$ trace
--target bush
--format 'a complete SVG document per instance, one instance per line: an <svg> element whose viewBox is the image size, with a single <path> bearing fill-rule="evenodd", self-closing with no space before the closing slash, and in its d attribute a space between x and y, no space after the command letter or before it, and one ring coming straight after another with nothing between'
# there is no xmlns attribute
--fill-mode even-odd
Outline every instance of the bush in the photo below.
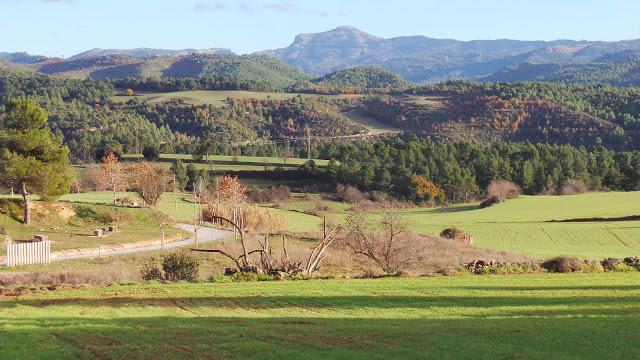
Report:
<svg viewBox="0 0 640 360"><path fill-rule="evenodd" d="M157 280L159 281L164 279L162 271L154 258L150 258L147 262L143 264L141 271L142 279L146 281Z"/></svg>
<svg viewBox="0 0 640 360"><path fill-rule="evenodd" d="M196 281L198 277L199 267L199 263L196 258L185 252L179 252L164 256L162 260L162 269L164 273L164 279L168 281L178 281L182 280L187 281Z"/></svg>
<svg viewBox="0 0 640 360"><path fill-rule="evenodd" d="M336 187L336 196L340 201L353 204L369 200L367 195L356 188L350 185L346 185L338 184Z"/></svg>
<svg viewBox="0 0 640 360"><path fill-rule="evenodd" d="M160 150L158 147L154 146L147 146L149 147L145 147L142 151L142 155L146 161L154 162L159 160L160 158Z"/></svg>
<svg viewBox="0 0 640 360"><path fill-rule="evenodd" d="M487 198L495 198L499 202L506 201L504 200L517 198L521 193L521 189L519 186L512 182L504 180L493 180L489 185L487 189Z"/></svg>
<svg viewBox="0 0 640 360"><path fill-rule="evenodd" d="M278 204L290 201L291 197L290 188L284 185L274 186L265 189L248 189L247 196L249 200L255 203L276 203Z"/></svg>
<svg viewBox="0 0 640 360"><path fill-rule="evenodd" d="M586 192L586 187L582 181L573 179L568 179L570 180L565 181L560 190L560 195L572 195L581 194L585 192Z"/></svg>
<svg viewBox="0 0 640 360"><path fill-rule="evenodd" d="M318 216L322 216L330 210L330 208L328 204L320 200L316 200L318 201L314 201L313 206L308 210L306 212L312 215Z"/></svg>
<svg viewBox="0 0 640 360"><path fill-rule="evenodd" d="M461 230L456 228L445 228L440 234L441 237L447 239L458 241L465 244L473 244L473 237Z"/></svg>
<svg viewBox="0 0 640 360"><path fill-rule="evenodd" d="M546 269L551 272L564 273L576 272L583 270L583 266L585 263L581 260L577 258L567 257L557 257L547 260L542 263L542 267Z"/></svg>

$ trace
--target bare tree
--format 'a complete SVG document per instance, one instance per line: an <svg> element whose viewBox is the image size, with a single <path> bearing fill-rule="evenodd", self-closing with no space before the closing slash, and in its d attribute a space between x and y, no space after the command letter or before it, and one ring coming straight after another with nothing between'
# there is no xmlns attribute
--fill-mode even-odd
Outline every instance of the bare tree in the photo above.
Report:
<svg viewBox="0 0 640 360"><path fill-rule="evenodd" d="M197 252L217 253L222 255L233 261L238 271L245 272L253 272L277 275L283 275L294 276L300 273L310 276L319 270L321 264L326 257L326 251L335 241L342 228L342 225L334 225L330 227L325 226L323 238L317 242L310 252L306 265L302 268L302 261L298 261L290 259L287 248L286 237L282 236L282 257L277 257L273 255L268 236L265 237L263 241L258 241L259 249L248 250L244 235L242 229L234 222L229 219L223 217L212 215L207 221L219 220L228 223L234 227L240 235L240 240L243 252L239 255L235 255L228 251L221 249L190 249ZM251 255L258 255L258 262L252 259Z"/></svg>
<svg viewBox="0 0 640 360"><path fill-rule="evenodd" d="M127 177L122 166L113 154L108 154L102 161L102 170L101 177L99 180L100 187L111 190L113 193L113 203L116 204L117 197L117 193L126 189L127 185Z"/></svg>
<svg viewBox="0 0 640 360"><path fill-rule="evenodd" d="M366 256L380 266L385 273L392 274L410 268L415 262L417 250L413 244L407 231L407 224L401 213L388 210L384 212L379 220L374 222L375 215L366 213L355 213L349 216L346 223L345 245L355 254Z"/></svg>
<svg viewBox="0 0 640 360"><path fill-rule="evenodd" d="M169 170L153 166L151 163L145 161L140 163L129 166L126 171L129 176L129 184L140 196L144 200L146 205L155 205L163 193L169 189L172 178Z"/></svg>

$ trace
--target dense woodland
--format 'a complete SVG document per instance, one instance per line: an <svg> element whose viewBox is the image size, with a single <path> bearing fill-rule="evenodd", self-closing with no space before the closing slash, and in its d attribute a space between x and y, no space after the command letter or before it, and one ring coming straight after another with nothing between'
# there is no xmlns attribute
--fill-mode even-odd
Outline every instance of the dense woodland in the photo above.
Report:
<svg viewBox="0 0 640 360"><path fill-rule="evenodd" d="M339 160L330 163L327 175L333 183L353 184L362 190L388 192L398 197L412 200L416 198L415 188L411 184L412 175L420 175L431 180L445 191L447 200L456 201L480 194L492 180L501 179L513 181L522 187L523 191L528 194L548 193L553 194L568 180L581 180L589 189L640 190L640 151L616 152L600 147L589 150L584 147L577 148L569 145L557 145L522 143L500 143L485 145L475 142L439 142L411 136L378 141L365 141L356 143L338 142L327 143L319 148L319 157Z"/></svg>
<svg viewBox="0 0 640 360"><path fill-rule="evenodd" d="M218 81L213 78L105 81L101 80L66 80L36 73L1 70L0 75L0 98L3 102L15 97L32 97L48 111L50 129L64 137L73 161L95 161L109 152L124 153L139 153L150 146L164 152L189 153L196 157L208 154L269 156L306 156L306 134L313 136L312 156L334 160L326 174L331 183L349 183L367 191L381 190L402 198L415 198L410 181L414 174L431 180L445 191L447 199L455 200L481 193L492 179L508 179L520 184L526 193L554 192L562 183L570 179L581 180L590 189L638 189L639 152L640 89L600 85L574 85L543 83L491 84L487 83L449 82L405 90L404 94L374 95L344 98L292 96L283 100L227 99L226 106L194 105L175 100L157 103L134 101L122 103L110 101L118 86L153 89L176 90L196 88ZM355 110L405 130L405 136L391 139L339 139L335 137L363 134L366 130L343 114L346 110ZM234 84L234 79L225 78L217 83Z"/></svg>

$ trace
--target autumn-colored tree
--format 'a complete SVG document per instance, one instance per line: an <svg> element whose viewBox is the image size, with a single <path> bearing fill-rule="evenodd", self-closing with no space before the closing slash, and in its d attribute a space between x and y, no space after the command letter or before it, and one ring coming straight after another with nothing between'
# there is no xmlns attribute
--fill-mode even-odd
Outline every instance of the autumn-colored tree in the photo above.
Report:
<svg viewBox="0 0 640 360"><path fill-rule="evenodd" d="M110 153L102 159L102 176L99 180L100 187L111 190L113 193L113 203L117 204L117 193L125 190L128 184L127 177L123 168L116 156Z"/></svg>
<svg viewBox="0 0 640 360"><path fill-rule="evenodd" d="M416 196L418 200L444 200L444 193L442 189L436 185L430 180L423 176L417 175L413 175L411 178L411 185L414 187Z"/></svg>
<svg viewBox="0 0 640 360"><path fill-rule="evenodd" d="M169 170L153 166L151 163L145 161L127 167L126 171L129 176L129 182L131 189L138 193L140 197L144 200L146 205L155 205L163 193L167 191L171 186L172 177Z"/></svg>
<svg viewBox="0 0 640 360"><path fill-rule="evenodd" d="M243 221L242 217L244 208L247 202L246 187L241 183L237 177L229 176L221 176L216 183L216 194L219 198L221 202L225 203L232 208L232 221L237 224L238 224L241 229L243 226Z"/></svg>

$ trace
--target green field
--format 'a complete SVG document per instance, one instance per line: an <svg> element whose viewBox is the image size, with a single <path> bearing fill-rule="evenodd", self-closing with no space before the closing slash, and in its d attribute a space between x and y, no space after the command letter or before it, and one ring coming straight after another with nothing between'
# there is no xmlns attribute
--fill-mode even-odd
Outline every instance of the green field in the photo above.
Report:
<svg viewBox="0 0 640 360"><path fill-rule="evenodd" d="M540 258L562 255L570 255L594 259L598 259L610 256L615 257L640 256L640 221L565 222L555 223L547 221L595 217L610 218L640 214L640 192L614 193L594 193L572 196L525 196L496 205L486 209L480 209L477 204L468 204L442 208L416 208L403 210L411 229L416 232L438 234L446 227L454 226L463 229L473 235L476 245L488 248L517 252ZM319 228L321 221L320 217L299 213L312 206L311 202L295 202L276 211L284 216L291 231L311 231ZM345 218L345 207L339 207L334 213L339 218Z"/></svg>
<svg viewBox="0 0 640 360"><path fill-rule="evenodd" d="M605 273L601 274L436 277L432 278L390 278L374 280L322 280L260 283L115 285L103 288L39 293L15 298L0 298L0 346L3 358L12 359L190 359L235 358L270 359L391 359L636 359L640 357L640 279L637 274Z"/></svg>
<svg viewBox="0 0 640 360"><path fill-rule="evenodd" d="M290 170L297 168L309 160L302 158L289 158L285 159L280 157L238 156L211 155L206 157L201 161L195 162L192 155L186 154L161 154L159 163L163 166L169 166L173 160L179 159L187 163L193 162L198 169L203 169L215 171L256 171L273 170L278 167ZM127 154L122 157L126 160L135 160L143 158L141 154ZM329 160L314 159L317 166L321 168L327 166Z"/></svg>
<svg viewBox="0 0 640 360"><path fill-rule="evenodd" d="M571 196L524 196L481 210L477 204L469 204L440 208L412 208L399 210L405 214L411 230L420 233L437 234L445 228L453 226L460 228L472 235L477 246L515 252L541 258L563 255L569 255L592 259L600 259L608 257L640 256L640 221L549 222L549 221L596 217L611 218L640 214L640 192L612 193L593 193ZM273 210L285 219L288 230L292 232L318 231L322 223L322 217L309 214L315 201L297 199ZM186 194L167 193L156 208L179 221L192 222L194 205L184 200ZM71 194L63 196L62 200L98 203L110 203L112 196L109 192ZM340 220L344 219L352 205L329 201L321 201L330 208L326 215ZM122 193L119 197L136 197L131 193Z"/></svg>
<svg viewBox="0 0 640 360"><path fill-rule="evenodd" d="M267 92L231 91L222 90L220 91L186 91L159 93L140 93L133 96L117 95L112 97L112 100L119 102L124 102L135 99L152 103L163 102L178 99L190 104L198 105L209 104L221 107L226 106L226 102L227 98L247 99L248 98L260 100L272 99L277 100L285 100L299 95L312 98L326 97L333 98L347 98L358 97L362 95L325 95L307 94L289 93Z"/></svg>

